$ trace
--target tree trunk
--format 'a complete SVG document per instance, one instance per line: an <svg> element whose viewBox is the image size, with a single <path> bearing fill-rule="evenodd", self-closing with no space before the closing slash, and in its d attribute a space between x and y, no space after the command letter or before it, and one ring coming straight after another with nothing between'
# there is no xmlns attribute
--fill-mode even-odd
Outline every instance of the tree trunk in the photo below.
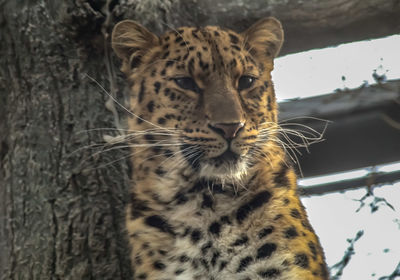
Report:
<svg viewBox="0 0 400 280"><path fill-rule="evenodd" d="M104 107L108 96L85 75L88 74L108 89L113 76L108 75L104 46L105 18L85 1L66 2L58 1L41 1L21 4L21 1L1 2L0 36L1 44L0 64L1 68L0 118L0 223L0 279L129 279L131 274L128 253L128 247L124 234L124 211L129 183L126 151L119 149L94 155L98 150L90 149L90 145L103 143L102 137L103 131L91 131L90 129L103 127L110 128L115 127L113 115Z"/></svg>

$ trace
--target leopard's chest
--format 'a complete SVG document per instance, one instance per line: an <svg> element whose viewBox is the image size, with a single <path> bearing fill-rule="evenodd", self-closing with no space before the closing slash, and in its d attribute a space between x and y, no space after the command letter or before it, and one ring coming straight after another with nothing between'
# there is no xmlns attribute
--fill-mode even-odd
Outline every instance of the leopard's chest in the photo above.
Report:
<svg viewBox="0 0 400 280"><path fill-rule="evenodd" d="M177 279L228 279L241 274L246 275L247 266L254 264L257 260L257 250L266 242L260 237L264 224L257 224L246 225L238 220L238 212L244 202L242 197L223 193L212 193L208 189L191 195L186 194L181 196L177 205L165 215L171 224L176 230L176 238L169 250L167 259L173 260L170 266ZM274 250L273 245L269 245L268 250Z"/></svg>

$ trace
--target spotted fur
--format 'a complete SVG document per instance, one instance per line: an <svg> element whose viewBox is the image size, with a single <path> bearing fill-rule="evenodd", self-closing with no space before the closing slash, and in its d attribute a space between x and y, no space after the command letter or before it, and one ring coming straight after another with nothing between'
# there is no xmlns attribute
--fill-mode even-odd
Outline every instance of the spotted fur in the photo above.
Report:
<svg viewBox="0 0 400 280"><path fill-rule="evenodd" d="M172 279L240 279L329 279L321 246L309 223L304 209L298 197L295 172L286 159L285 152L277 136L277 106L271 76L274 58L279 52L283 39L283 31L277 19L269 18L258 22L243 33L237 33L223 28L210 26L202 28L184 27L169 32L159 37L133 21L123 21L114 28L112 39L113 48L122 61L122 70L126 75L131 88L129 130L127 139L132 146L133 180L129 203L126 214L126 226L132 248L131 258L135 279L161 280Z"/></svg>

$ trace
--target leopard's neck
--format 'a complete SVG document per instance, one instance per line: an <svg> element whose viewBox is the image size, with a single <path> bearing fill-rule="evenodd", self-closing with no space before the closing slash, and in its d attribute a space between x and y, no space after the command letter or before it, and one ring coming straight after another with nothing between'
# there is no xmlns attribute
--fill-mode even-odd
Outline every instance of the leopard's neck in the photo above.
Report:
<svg viewBox="0 0 400 280"><path fill-rule="evenodd" d="M142 158L150 158L150 154L145 154L138 158L133 158L133 180L134 184L132 191L135 197L141 200L151 201L155 211L167 211L175 206L183 204L189 201L194 201L193 208L201 209L206 206L211 199L215 205L220 205L221 209L232 209L233 203L237 202L239 204L248 197L258 192L269 191L271 194L280 190L274 187L279 184L287 185L285 189L296 189L296 177L283 156L276 156L284 153L278 149L274 153L275 157L271 159L267 158L262 158L252 164L240 178L238 181L234 181L202 178L197 170L187 164L179 168L168 168L162 164L166 161L162 157L156 158L150 162L144 162Z"/></svg>

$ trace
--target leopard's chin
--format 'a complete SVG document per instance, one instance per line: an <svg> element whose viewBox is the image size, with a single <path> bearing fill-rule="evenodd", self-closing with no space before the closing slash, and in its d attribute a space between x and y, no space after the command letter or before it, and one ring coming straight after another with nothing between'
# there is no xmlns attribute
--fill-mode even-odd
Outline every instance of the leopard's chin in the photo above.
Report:
<svg viewBox="0 0 400 280"><path fill-rule="evenodd" d="M200 178L208 180L218 181L223 182L229 182L233 183L236 181L240 181L242 177L246 174L247 170L247 161L242 157L232 152L228 151L221 155L203 162L200 165Z"/></svg>

